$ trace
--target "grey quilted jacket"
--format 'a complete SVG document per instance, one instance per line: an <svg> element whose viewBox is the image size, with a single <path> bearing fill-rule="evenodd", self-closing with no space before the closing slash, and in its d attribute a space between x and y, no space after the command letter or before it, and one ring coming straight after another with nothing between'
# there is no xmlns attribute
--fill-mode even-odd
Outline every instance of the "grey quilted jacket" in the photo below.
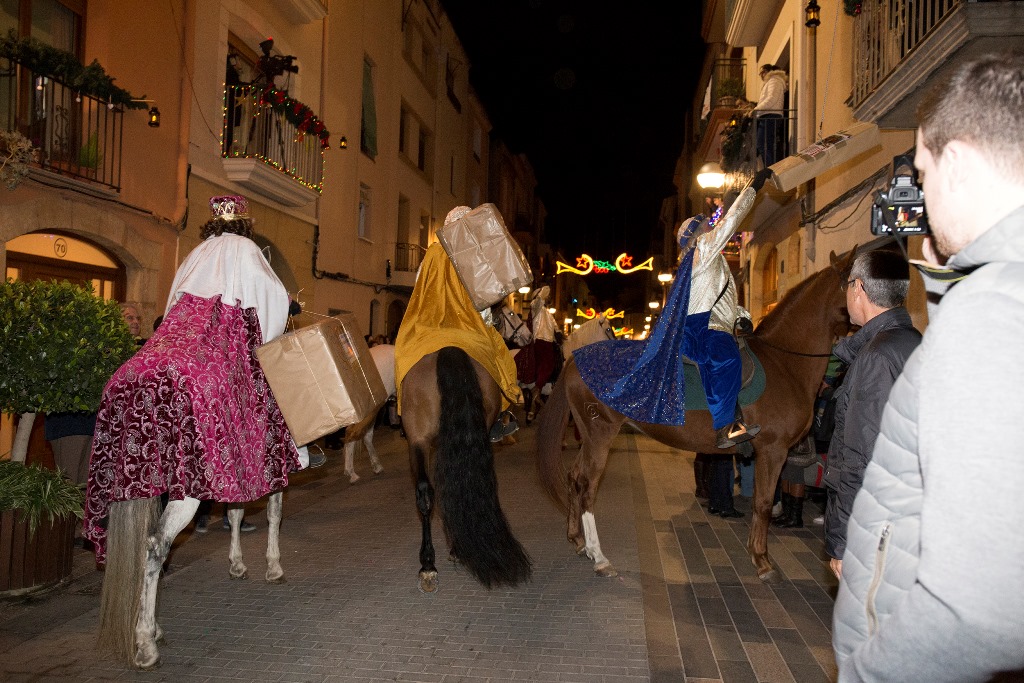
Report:
<svg viewBox="0 0 1024 683"><path fill-rule="evenodd" d="M965 276L950 287L936 307L922 341L894 385L883 413L880 432L850 517L842 576L834 612L833 642L841 681L927 681L931 683L987 681L1000 672L1024 670L1024 399L1024 364L1019 357L1024 345L1024 210L1022 206L968 245L947 264Z"/></svg>

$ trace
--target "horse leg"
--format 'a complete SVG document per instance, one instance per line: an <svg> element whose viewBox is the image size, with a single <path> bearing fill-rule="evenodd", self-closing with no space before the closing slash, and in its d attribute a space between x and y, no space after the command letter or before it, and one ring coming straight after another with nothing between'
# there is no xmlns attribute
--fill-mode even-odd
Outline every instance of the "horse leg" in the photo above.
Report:
<svg viewBox="0 0 1024 683"><path fill-rule="evenodd" d="M593 513L589 510L582 514L582 523L584 531L585 541L585 552L587 556L595 562L594 570L597 575L603 577L614 577L618 575L616 570L608 559L602 553L596 527L596 521Z"/></svg>
<svg viewBox="0 0 1024 683"><path fill-rule="evenodd" d="M140 669L148 669L157 665L160 660L157 641L162 639L162 632L156 621L156 600L159 577L171 545L178 534L193 518L200 502L197 499L187 498L181 501L170 501L161 517L156 533L147 538L146 559L139 605L139 615L135 630L136 651L133 664Z"/></svg>
<svg viewBox="0 0 1024 683"><path fill-rule="evenodd" d="M432 543L431 530L431 520L434 503L434 490L427 475L427 452L423 447L410 444L411 460L416 487L416 504L421 518L422 530L422 537L419 557L421 564L421 568L419 572L419 588L422 593L435 593L438 588L435 561L435 551Z"/></svg>
<svg viewBox="0 0 1024 683"><path fill-rule="evenodd" d="M284 572L280 562L279 534L282 517L282 491L270 494L267 507L268 534L266 582L276 584L285 582Z"/></svg>
<svg viewBox="0 0 1024 683"><path fill-rule="evenodd" d="M376 452L373 441L374 427L372 424L363 439L363 442L366 447L371 465L372 471L376 474L382 473L384 468L379 459Z"/></svg>
<svg viewBox="0 0 1024 683"><path fill-rule="evenodd" d="M354 466L354 462L355 452L358 447L358 440L353 440L345 443L344 446L345 455L344 466L344 472L349 478L350 483L354 483L359 480L359 476L355 473Z"/></svg>
<svg viewBox="0 0 1024 683"><path fill-rule="evenodd" d="M244 515L244 508L240 506L233 506L228 509L227 513L231 531L231 537L229 555L229 575L231 579L248 579L247 569L243 561L240 540L240 525Z"/></svg>
<svg viewBox="0 0 1024 683"><path fill-rule="evenodd" d="M534 413L532 408L533 398L533 389L526 386L521 386L524 402L524 408L526 412L526 416L525 421L527 425L531 424L534 417Z"/></svg>
<svg viewBox="0 0 1024 683"><path fill-rule="evenodd" d="M747 550L761 580L769 583L776 582L779 578L778 574L767 555L767 539L770 522L771 510L775 487L786 459L788 449L775 444L767 444L757 449L757 456L754 460L755 464L755 477L754 498L752 508L752 521L748 537Z"/></svg>

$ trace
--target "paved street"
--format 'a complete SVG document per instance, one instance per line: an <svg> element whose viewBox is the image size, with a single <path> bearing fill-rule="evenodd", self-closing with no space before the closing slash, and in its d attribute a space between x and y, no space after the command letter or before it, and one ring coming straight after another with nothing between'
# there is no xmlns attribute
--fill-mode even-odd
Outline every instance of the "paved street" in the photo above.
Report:
<svg viewBox="0 0 1024 683"><path fill-rule="evenodd" d="M373 476L364 453L356 458L361 481L350 485L335 451L324 468L295 476L285 497L281 555L288 583L271 587L262 581L266 536L262 502L250 507L247 517L260 528L243 536L243 549L251 578L243 583L227 579L227 534L216 519L207 535L182 533L162 583L158 618L165 632L160 669L137 673L95 651L100 575L92 566L91 553L77 552L74 578L68 585L28 601L0 601L0 680L265 681L564 681L569 682L684 681L691 683L762 681L834 681L829 631L835 583L822 558L821 528L810 524L815 506L804 509L808 529L773 533L770 554L786 579L774 587L760 583L745 552L747 521L708 517L693 495L692 454L672 450L638 434L620 434L597 503L596 515L603 548L621 574L612 580L594 577L591 561L576 557L566 540L564 516L539 489L532 460L533 430L529 426L519 433L519 444L496 449L501 496L509 521L534 561L533 581L521 588L486 590L444 559L441 525L435 518L435 540L439 545L440 592L427 597L417 590L419 524L403 441L396 430L378 429L377 444L386 472Z"/></svg>

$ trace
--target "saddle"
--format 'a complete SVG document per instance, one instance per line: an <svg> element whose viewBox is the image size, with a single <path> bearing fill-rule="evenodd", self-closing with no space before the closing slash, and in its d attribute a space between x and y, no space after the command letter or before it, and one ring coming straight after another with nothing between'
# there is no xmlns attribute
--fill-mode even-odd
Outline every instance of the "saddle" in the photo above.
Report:
<svg viewBox="0 0 1024 683"><path fill-rule="evenodd" d="M736 337L741 359L741 387L738 397L739 405L744 406L749 405L759 399L764 392L766 381L764 368L759 360L742 337ZM687 409L707 410L708 408L698 367L692 360L684 356L684 373L686 388L685 392Z"/></svg>

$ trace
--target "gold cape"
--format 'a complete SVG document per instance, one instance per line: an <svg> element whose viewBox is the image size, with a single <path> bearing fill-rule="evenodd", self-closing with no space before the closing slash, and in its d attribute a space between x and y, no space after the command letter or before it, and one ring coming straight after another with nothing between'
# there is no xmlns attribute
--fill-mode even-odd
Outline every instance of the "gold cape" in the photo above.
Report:
<svg viewBox="0 0 1024 683"><path fill-rule="evenodd" d="M518 403L521 395L517 382L516 364L499 333L484 322L461 282L449 257L440 244L436 242L427 249L411 298L396 339L395 364L398 410L401 414L402 384L405 375L420 359L447 346L459 347L486 369L502 391L504 410L513 402Z"/></svg>

